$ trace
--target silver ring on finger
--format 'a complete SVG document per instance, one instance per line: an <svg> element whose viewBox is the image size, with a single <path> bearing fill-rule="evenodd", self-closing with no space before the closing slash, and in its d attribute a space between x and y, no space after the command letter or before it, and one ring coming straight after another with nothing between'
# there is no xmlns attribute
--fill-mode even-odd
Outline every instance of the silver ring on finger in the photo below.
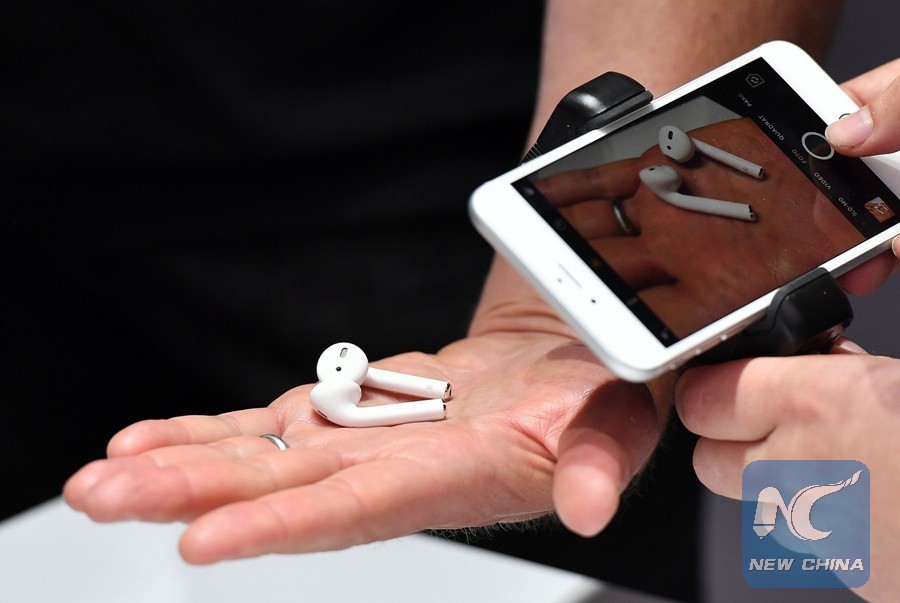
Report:
<svg viewBox="0 0 900 603"><path fill-rule="evenodd" d="M277 435L273 434L264 434L259 436L264 439L266 439L272 442L279 450L283 451L289 448L289 446L284 439Z"/></svg>
<svg viewBox="0 0 900 603"><path fill-rule="evenodd" d="M618 224L626 236L636 236L639 234L633 223L628 218L622 207L622 200L615 198L613 198L611 203L614 216Z"/></svg>

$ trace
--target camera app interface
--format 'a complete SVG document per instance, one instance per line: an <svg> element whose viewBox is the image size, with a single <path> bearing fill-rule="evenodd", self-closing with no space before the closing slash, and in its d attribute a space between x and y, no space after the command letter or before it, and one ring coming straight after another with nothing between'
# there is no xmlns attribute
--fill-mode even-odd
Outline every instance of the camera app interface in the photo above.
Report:
<svg viewBox="0 0 900 603"><path fill-rule="evenodd" d="M861 160L836 155L823 136L825 124L763 59L758 59L515 183L515 188L552 225L665 346L671 344L812 269L900 221L900 202Z"/></svg>

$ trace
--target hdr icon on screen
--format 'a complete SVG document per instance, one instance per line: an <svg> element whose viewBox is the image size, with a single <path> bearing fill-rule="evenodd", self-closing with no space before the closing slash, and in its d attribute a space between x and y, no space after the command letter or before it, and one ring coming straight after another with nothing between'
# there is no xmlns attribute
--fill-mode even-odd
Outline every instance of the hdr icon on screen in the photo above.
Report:
<svg viewBox="0 0 900 603"><path fill-rule="evenodd" d="M869 578L869 499L870 475L865 465L857 461L757 461L748 465L743 474L742 535L743 576L750 586L766 588L788 588L859 587Z"/></svg>

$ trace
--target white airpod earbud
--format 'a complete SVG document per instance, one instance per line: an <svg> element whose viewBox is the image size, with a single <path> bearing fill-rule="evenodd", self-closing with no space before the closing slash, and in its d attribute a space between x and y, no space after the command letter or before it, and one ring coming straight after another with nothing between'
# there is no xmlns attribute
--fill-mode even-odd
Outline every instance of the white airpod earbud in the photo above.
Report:
<svg viewBox="0 0 900 603"><path fill-rule="evenodd" d="M749 221L755 221L756 217L750 205L682 194L677 191L683 182L677 172L672 167L659 165L645 168L639 172L640 180L659 197L670 204L680 208L719 216Z"/></svg>
<svg viewBox="0 0 900 603"><path fill-rule="evenodd" d="M451 396L451 387L447 382L370 367L368 359L362 349L352 343L340 342L328 347L322 354L317 363L316 372L320 381L341 377L355 382L360 385L415 396L437 397L446 400Z"/></svg>
<svg viewBox="0 0 900 603"><path fill-rule="evenodd" d="M319 382L310 393L311 404L319 414L332 423L347 427L391 426L404 423L439 420L446 418L446 403L441 399L435 399L397 403L366 407L357 406L361 398L362 390L358 384L348 379L336 378Z"/></svg>
<svg viewBox="0 0 900 603"><path fill-rule="evenodd" d="M680 129L674 126L664 126L659 133L659 146L664 155L679 163L683 163L690 160L696 151L744 173L759 179L763 178L765 174L764 168L747 160L692 137Z"/></svg>
<svg viewBox="0 0 900 603"><path fill-rule="evenodd" d="M342 341L332 345L323 352L317 364L317 374L320 380L310 393L310 401L317 412L331 422L348 427L384 426L412 422L441 420L446 417L446 400L451 396L451 386L447 382L369 367L366 355L359 347ZM362 395L360 385L415 396L432 396L432 399L367 407L357 407Z"/></svg>

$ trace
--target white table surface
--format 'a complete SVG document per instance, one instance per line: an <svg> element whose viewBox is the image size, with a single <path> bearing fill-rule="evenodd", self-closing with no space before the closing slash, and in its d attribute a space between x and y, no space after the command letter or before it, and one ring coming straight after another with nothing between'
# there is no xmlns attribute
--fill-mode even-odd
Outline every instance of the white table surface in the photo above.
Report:
<svg viewBox="0 0 900 603"><path fill-rule="evenodd" d="M336 552L299 555L276 555L199 567L184 564L175 548L183 526L136 523L97 524L70 509L59 499L54 500L0 523L0 601L5 603L84 602L98 603L113 602L139 603L222 602L407 602L624 603L653 603L661 600L607 585L590 578L420 534Z"/></svg>

